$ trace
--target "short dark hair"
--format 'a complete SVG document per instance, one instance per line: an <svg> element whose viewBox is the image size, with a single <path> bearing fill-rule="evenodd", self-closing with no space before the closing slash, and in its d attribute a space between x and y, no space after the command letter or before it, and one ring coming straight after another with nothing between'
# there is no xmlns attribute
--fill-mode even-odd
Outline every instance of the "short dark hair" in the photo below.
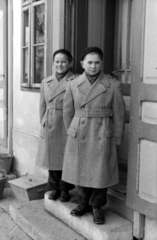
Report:
<svg viewBox="0 0 157 240"><path fill-rule="evenodd" d="M65 55L69 58L68 59L70 63L73 59L72 55L71 54L68 50L64 49L60 49L56 51L53 53L53 61L55 57L55 56L60 53Z"/></svg>
<svg viewBox="0 0 157 240"><path fill-rule="evenodd" d="M101 49L97 47L93 46L94 47L89 47L83 50L80 56L80 60L83 61L87 54L94 53L98 54L100 57L102 61L103 59L103 53Z"/></svg>

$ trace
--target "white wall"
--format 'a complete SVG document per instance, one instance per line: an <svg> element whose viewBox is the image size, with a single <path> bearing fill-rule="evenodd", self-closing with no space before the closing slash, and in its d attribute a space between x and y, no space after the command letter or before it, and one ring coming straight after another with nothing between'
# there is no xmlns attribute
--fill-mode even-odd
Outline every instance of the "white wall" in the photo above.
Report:
<svg viewBox="0 0 157 240"><path fill-rule="evenodd" d="M36 168L35 161L38 143L39 127L40 129L39 118L39 92L20 91L20 79L21 57L21 0L13 0L13 146L14 164L14 168L18 170L22 175L28 173L32 174L37 173L46 176L48 172L37 167ZM52 48L52 52L60 47L63 47L63 15L59 12L63 13L64 5L64 1L53 0L53 29L52 33L53 35Z"/></svg>

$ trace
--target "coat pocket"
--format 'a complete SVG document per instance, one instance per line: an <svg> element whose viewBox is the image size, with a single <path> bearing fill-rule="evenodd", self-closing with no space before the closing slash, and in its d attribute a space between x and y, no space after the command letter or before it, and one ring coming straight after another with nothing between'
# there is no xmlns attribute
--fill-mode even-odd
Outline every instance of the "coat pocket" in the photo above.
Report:
<svg viewBox="0 0 157 240"><path fill-rule="evenodd" d="M73 154L78 154L78 145L77 130L75 129L69 128L67 132L68 136L66 148L66 150Z"/></svg>
<svg viewBox="0 0 157 240"><path fill-rule="evenodd" d="M110 155L111 157L111 153L112 155L116 150L115 140L114 136L114 132L111 128L111 130L107 130L105 135L106 135L105 150L105 155L109 157Z"/></svg>

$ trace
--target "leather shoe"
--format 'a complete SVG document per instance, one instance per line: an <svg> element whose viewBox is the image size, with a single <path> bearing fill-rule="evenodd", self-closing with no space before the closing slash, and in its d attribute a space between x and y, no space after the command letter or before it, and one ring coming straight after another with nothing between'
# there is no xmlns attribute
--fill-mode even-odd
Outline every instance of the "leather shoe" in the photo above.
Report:
<svg viewBox="0 0 157 240"><path fill-rule="evenodd" d="M88 205L80 204L76 207L76 208L71 211L70 214L73 216L81 216L85 214L88 210Z"/></svg>
<svg viewBox="0 0 157 240"><path fill-rule="evenodd" d="M69 192L62 191L61 193L60 200L62 202L68 202L70 198Z"/></svg>
<svg viewBox="0 0 157 240"><path fill-rule="evenodd" d="M50 194L49 195L48 199L52 200L56 200L60 195L60 191L56 190L52 190Z"/></svg>
<svg viewBox="0 0 157 240"><path fill-rule="evenodd" d="M97 207L93 207L93 222L96 224L103 224L105 222L103 210L102 209Z"/></svg>

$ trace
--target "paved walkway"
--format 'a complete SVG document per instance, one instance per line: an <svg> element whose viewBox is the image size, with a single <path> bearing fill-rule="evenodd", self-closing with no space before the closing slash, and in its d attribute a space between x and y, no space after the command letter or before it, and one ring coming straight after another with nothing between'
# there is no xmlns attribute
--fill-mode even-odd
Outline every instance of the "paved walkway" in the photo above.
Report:
<svg viewBox="0 0 157 240"><path fill-rule="evenodd" d="M3 196L3 198L4 199L0 200L0 240L31 240L31 238L23 231L19 227L12 219L9 213L9 208L10 204L12 204L17 201L16 200L12 191L10 187L8 187L4 189Z"/></svg>

